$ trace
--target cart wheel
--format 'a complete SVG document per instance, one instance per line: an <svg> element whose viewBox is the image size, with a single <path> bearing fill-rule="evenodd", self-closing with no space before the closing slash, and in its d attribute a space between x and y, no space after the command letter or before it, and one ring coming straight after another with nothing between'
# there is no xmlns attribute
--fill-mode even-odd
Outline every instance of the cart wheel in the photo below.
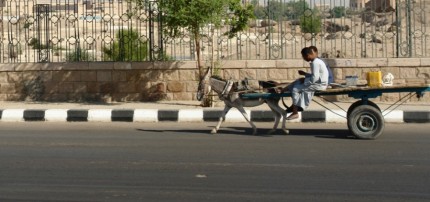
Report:
<svg viewBox="0 0 430 202"><path fill-rule="evenodd" d="M352 111L357 107L363 105L369 105L374 107L380 111L380 109L378 105L373 102L368 100L365 102L362 100L358 100L360 101L357 101L351 105L348 109L347 113L347 117L349 120L349 117Z"/></svg>
<svg viewBox="0 0 430 202"><path fill-rule="evenodd" d="M361 105L354 108L351 112L349 116L347 121L350 132L354 135L360 139L375 139L383 133L384 127L384 119L380 110L370 105Z"/></svg>

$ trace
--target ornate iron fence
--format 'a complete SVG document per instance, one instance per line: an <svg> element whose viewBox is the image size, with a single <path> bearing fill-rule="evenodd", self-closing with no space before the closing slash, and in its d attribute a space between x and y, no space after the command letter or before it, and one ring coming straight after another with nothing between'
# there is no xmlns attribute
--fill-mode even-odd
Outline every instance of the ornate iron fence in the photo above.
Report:
<svg viewBox="0 0 430 202"><path fill-rule="evenodd" d="M316 45L320 50L321 56L333 58L398 57L429 57L430 53L428 28L430 20L426 12L430 11L430 0L258 0L243 0L248 4L254 4L256 19L250 22L250 28L231 39L221 33L227 29L213 30L210 25L202 29L205 34L202 49L203 56L207 59L259 59L263 60L300 58L300 51L303 46ZM162 34L162 15L158 11L158 1L139 0L0 0L1 29L0 56L0 63L81 61L148 61L173 59L178 60L192 60L196 57L193 42L188 34L171 40Z"/></svg>

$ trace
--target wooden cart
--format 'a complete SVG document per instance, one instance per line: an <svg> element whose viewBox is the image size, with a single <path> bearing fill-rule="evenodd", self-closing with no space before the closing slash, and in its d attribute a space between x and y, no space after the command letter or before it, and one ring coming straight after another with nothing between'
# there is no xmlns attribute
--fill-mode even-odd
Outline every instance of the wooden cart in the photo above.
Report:
<svg viewBox="0 0 430 202"><path fill-rule="evenodd" d="M410 96L416 95L421 98L425 92L430 90L430 85L404 85L402 86L378 87L369 87L365 86L361 87L348 87L330 88L325 91L319 91L315 92L315 96L342 95L348 95L348 96L359 100L350 105L347 111L347 123L349 131L358 138L363 139L374 139L381 135L384 129L385 122L381 110L378 105L368 99L376 98L386 93L409 93ZM242 98L256 99L254 98L268 99L278 97L290 97L292 93L288 92L283 93L246 93L242 94ZM398 99L400 100L392 105L400 105L405 102L398 103L406 97Z"/></svg>

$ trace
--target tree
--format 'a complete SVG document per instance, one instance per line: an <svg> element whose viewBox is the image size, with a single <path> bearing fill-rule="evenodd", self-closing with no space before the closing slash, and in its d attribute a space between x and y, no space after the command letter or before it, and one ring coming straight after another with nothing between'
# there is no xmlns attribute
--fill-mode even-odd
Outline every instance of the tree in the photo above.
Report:
<svg viewBox="0 0 430 202"><path fill-rule="evenodd" d="M319 33L321 30L322 25L321 22L321 17L317 15L313 16L308 16L310 17L302 16L300 19L300 26L303 33Z"/></svg>
<svg viewBox="0 0 430 202"><path fill-rule="evenodd" d="M102 48L106 58L106 59L114 61L143 61L147 59L148 51L148 46L147 41L141 41L139 37L139 33L131 29L129 30L122 30L117 31L116 38L119 40L114 42L111 46Z"/></svg>
<svg viewBox="0 0 430 202"><path fill-rule="evenodd" d="M201 29L209 24L217 28L228 25L230 29L224 34L230 37L234 37L236 33L245 29L249 19L253 17L253 6L250 4L245 6L241 4L241 0L160 0L160 10L162 15L163 31L171 37L178 37L186 32L190 33L194 40L197 57L197 64L199 72L200 81L204 79L204 71L201 60L201 47L200 43L202 36Z"/></svg>
<svg viewBox="0 0 430 202"><path fill-rule="evenodd" d="M285 11L287 19L292 20L296 20L300 18L300 16L302 16L305 11L310 9L309 4L304 0L298 0L300 1L295 1L287 3L286 7L286 11Z"/></svg>
<svg viewBox="0 0 430 202"><path fill-rule="evenodd" d="M331 9L330 12L330 17L333 18L340 18L346 15L346 8L344 7L335 7Z"/></svg>

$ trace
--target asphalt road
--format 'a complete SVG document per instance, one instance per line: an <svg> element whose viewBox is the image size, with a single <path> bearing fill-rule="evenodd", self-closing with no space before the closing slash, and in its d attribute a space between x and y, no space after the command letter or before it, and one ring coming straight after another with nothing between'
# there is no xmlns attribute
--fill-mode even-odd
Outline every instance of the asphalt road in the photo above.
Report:
<svg viewBox="0 0 430 202"><path fill-rule="evenodd" d="M147 124L125 123L30 123L0 123L0 201L152 201L310 201L430 201L430 124L388 124L384 134L376 140L358 140L348 136L345 124L290 124L291 135L252 136L248 135L249 130L247 124L225 124L226 128L220 130L218 135L210 135L209 132L214 123L157 123ZM261 135L269 130L271 123L257 123Z"/></svg>

